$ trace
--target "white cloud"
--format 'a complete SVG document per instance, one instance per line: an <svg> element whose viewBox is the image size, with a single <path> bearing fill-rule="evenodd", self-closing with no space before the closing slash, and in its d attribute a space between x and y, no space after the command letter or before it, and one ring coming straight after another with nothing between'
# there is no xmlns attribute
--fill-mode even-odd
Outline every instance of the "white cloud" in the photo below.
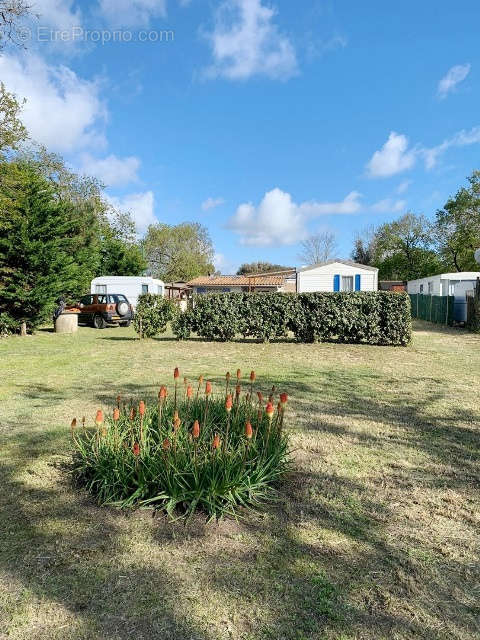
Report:
<svg viewBox="0 0 480 640"><path fill-rule="evenodd" d="M406 136L392 131L382 148L374 153L367 165L367 172L370 177L388 177L404 171L411 168L416 163L417 149L409 149L409 142Z"/></svg>
<svg viewBox="0 0 480 640"><path fill-rule="evenodd" d="M241 244L258 246L287 245L294 244L303 239L307 233L306 224L309 219L323 215L338 214L351 214L356 213L362 208L358 199L362 196L357 192L352 192L343 200L339 202L324 203L313 201L296 204L290 194L276 188L265 194L261 202L257 207L250 203L241 204L234 215L229 221L228 227L240 235Z"/></svg>
<svg viewBox="0 0 480 640"><path fill-rule="evenodd" d="M100 11L108 22L110 26L117 27L132 28L149 26L151 19L166 16L167 6L166 0L100 0Z"/></svg>
<svg viewBox="0 0 480 640"><path fill-rule="evenodd" d="M201 206L201 207L203 211L207 211L222 205L226 202L225 201L224 199L220 197L218 198L214 198L210 197L204 201Z"/></svg>
<svg viewBox="0 0 480 640"><path fill-rule="evenodd" d="M455 91L456 87L467 77L472 66L468 63L461 65L456 65L450 68L444 77L439 82L437 93L439 98L443 99L451 92Z"/></svg>
<svg viewBox="0 0 480 640"><path fill-rule="evenodd" d="M445 140L440 144L431 148L422 148L421 152L424 158L425 164L427 169L432 169L436 164L440 156L452 147L461 147L470 145L480 143L480 126L477 126L468 131L464 130L458 132L450 138Z"/></svg>
<svg viewBox="0 0 480 640"><path fill-rule="evenodd" d="M57 66L49 65L37 55L29 54L22 57L7 55L0 56L0 77L8 89L14 93L21 99L26 98L27 102L24 107L21 117L32 139L45 145L52 151L69 152L94 144L98 148L105 144L103 126L106 115L106 109L99 97L99 87L97 82L82 79L68 67L61 65Z"/></svg>
<svg viewBox="0 0 480 640"><path fill-rule="evenodd" d="M407 204L406 200L395 200L390 198L386 198L377 202L371 206L371 210L376 213L399 213L405 210Z"/></svg>
<svg viewBox="0 0 480 640"><path fill-rule="evenodd" d="M406 181L402 181L398 186L396 190L396 193L400 195L401 194L405 193L408 189L409 188L412 181L410 180L404 180Z"/></svg>
<svg viewBox="0 0 480 640"><path fill-rule="evenodd" d="M120 158L112 154L103 158L95 158L90 154L86 153L81 155L80 164L80 169L85 175L94 176L101 180L107 187L122 186L138 180L138 171L140 167L140 160L135 156Z"/></svg>
<svg viewBox="0 0 480 640"><path fill-rule="evenodd" d="M68 30L73 27L82 25L82 15L79 8L74 6L74 0L36 0L32 5L32 12L38 16L38 21L36 21L35 26L42 27L48 26L48 27L59 30Z"/></svg>
<svg viewBox="0 0 480 640"><path fill-rule="evenodd" d="M207 70L206 75L212 77L220 76L233 80L244 80L256 75L265 75L272 78L285 80L297 72L297 62L295 50L289 39L281 33L274 22L275 10L262 4L262 0L224 0L216 12L214 30L206 35L212 46L214 64Z"/></svg>
<svg viewBox="0 0 480 640"><path fill-rule="evenodd" d="M149 225L156 224L159 220L155 217L154 210L155 206L154 199L154 195L152 191L140 193L132 193L120 198L111 196L107 196L108 201L116 208L125 211L130 212L136 224L137 231L140 235L146 232Z"/></svg>

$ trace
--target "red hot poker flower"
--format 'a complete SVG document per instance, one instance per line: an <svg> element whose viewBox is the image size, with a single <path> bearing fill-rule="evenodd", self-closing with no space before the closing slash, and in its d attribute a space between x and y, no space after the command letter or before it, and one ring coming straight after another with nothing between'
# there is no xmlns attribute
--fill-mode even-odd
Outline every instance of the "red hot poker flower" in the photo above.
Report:
<svg viewBox="0 0 480 640"><path fill-rule="evenodd" d="M186 392L187 398L191 399L193 396L193 388L189 385L187 388Z"/></svg>
<svg viewBox="0 0 480 640"><path fill-rule="evenodd" d="M241 378L241 370L239 369L238 368L236 374L237 380L240 380Z"/></svg>
<svg viewBox="0 0 480 640"><path fill-rule="evenodd" d="M132 450L134 455L137 457L140 455L140 446L138 442L135 442L135 443Z"/></svg>
<svg viewBox="0 0 480 640"><path fill-rule="evenodd" d="M134 420L136 416L136 412L134 408L131 408L130 413L130 420Z"/></svg>
<svg viewBox="0 0 480 640"><path fill-rule="evenodd" d="M77 420L78 419L74 418L71 423L71 427L73 431L77 426Z"/></svg>
<svg viewBox="0 0 480 640"><path fill-rule="evenodd" d="M167 437L163 442L162 446L164 451L166 451L170 449L171 445L170 441Z"/></svg>
<svg viewBox="0 0 480 640"><path fill-rule="evenodd" d="M197 420L195 420L192 430L192 435L194 439L198 439L200 435L200 428L199 421Z"/></svg>
<svg viewBox="0 0 480 640"><path fill-rule="evenodd" d="M160 400L164 400L167 396L167 390L165 386L163 385L162 385L159 392L158 396Z"/></svg>
<svg viewBox="0 0 480 640"><path fill-rule="evenodd" d="M251 371L250 376L250 381L253 383L255 381L256 377L255 371Z"/></svg>
<svg viewBox="0 0 480 640"><path fill-rule="evenodd" d="M274 414L274 408L272 403L270 402L269 402L266 407L266 413L267 417L271 420L273 418Z"/></svg>
<svg viewBox="0 0 480 640"><path fill-rule="evenodd" d="M174 371L174 379L177 380L180 376L179 369L177 366Z"/></svg>
<svg viewBox="0 0 480 640"><path fill-rule="evenodd" d="M139 408L139 413L141 416L145 416L146 406L144 401L140 401Z"/></svg>
<svg viewBox="0 0 480 640"><path fill-rule="evenodd" d="M252 426L250 422L247 422L245 426L245 434L246 438L250 440L252 438L253 434L253 430Z"/></svg>
<svg viewBox="0 0 480 640"><path fill-rule="evenodd" d="M116 423L119 420L120 416L120 410L117 408L115 408L113 414L113 419Z"/></svg>
<svg viewBox="0 0 480 640"><path fill-rule="evenodd" d="M220 447L220 438L218 434L215 434L215 436L212 445L213 449L216 450Z"/></svg>
<svg viewBox="0 0 480 640"><path fill-rule="evenodd" d="M263 404L263 394L259 391L258 390L257 395L258 399L260 404Z"/></svg>
<svg viewBox="0 0 480 640"><path fill-rule="evenodd" d="M206 383L205 392L206 395L210 395L212 391L212 386L211 382L207 381Z"/></svg>
<svg viewBox="0 0 480 640"><path fill-rule="evenodd" d="M98 426L104 423L103 411L99 409L96 414L95 424Z"/></svg>
<svg viewBox="0 0 480 640"><path fill-rule="evenodd" d="M230 413L232 409L233 403L232 396L230 395L228 395L225 402L225 407L227 412Z"/></svg>
<svg viewBox="0 0 480 640"><path fill-rule="evenodd" d="M242 385L238 384L236 386L236 395L237 399L238 399L241 393L241 386Z"/></svg>
<svg viewBox="0 0 480 640"><path fill-rule="evenodd" d="M230 372L227 372L226 374L226 378L227 382L229 382L231 378L231 376Z"/></svg>
<svg viewBox="0 0 480 640"><path fill-rule="evenodd" d="M173 422L173 427L175 431L178 431L181 425L181 421L179 417L179 415L177 411L176 410L174 415Z"/></svg>
<svg viewBox="0 0 480 640"><path fill-rule="evenodd" d="M280 396L280 400L282 404L286 404L288 401L288 397L287 393L281 393Z"/></svg>

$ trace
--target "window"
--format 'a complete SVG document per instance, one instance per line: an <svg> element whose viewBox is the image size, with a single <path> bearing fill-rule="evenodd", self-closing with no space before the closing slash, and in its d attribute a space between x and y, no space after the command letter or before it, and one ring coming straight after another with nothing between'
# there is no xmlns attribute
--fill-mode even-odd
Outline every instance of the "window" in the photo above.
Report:
<svg viewBox="0 0 480 640"><path fill-rule="evenodd" d="M96 285L95 288L95 293L106 294L107 292L107 285Z"/></svg>
<svg viewBox="0 0 480 640"><path fill-rule="evenodd" d="M85 306L87 306L91 304L91 302L92 296L88 295L81 298L80 303L81 304Z"/></svg>
<svg viewBox="0 0 480 640"><path fill-rule="evenodd" d="M163 295L163 289L162 285L158 285L157 287L157 291L158 295Z"/></svg>
<svg viewBox="0 0 480 640"><path fill-rule="evenodd" d="M421 295L424 291L424 286L422 283L419 288Z"/></svg>
<svg viewBox="0 0 480 640"><path fill-rule="evenodd" d="M197 287L196 290L197 294L206 294L207 292L207 291L206 287Z"/></svg>
<svg viewBox="0 0 480 640"><path fill-rule="evenodd" d="M428 294L431 295L433 294L433 282L428 282Z"/></svg>
<svg viewBox="0 0 480 640"><path fill-rule="evenodd" d="M142 284L142 294L146 294L150 291L149 290L148 284Z"/></svg>
<svg viewBox="0 0 480 640"><path fill-rule="evenodd" d="M353 291L354 285L354 280L353 276L342 276L341 281L341 290L344 291Z"/></svg>
<svg viewBox="0 0 480 640"><path fill-rule="evenodd" d="M97 304L107 304L107 295L98 295L96 296L97 300Z"/></svg>

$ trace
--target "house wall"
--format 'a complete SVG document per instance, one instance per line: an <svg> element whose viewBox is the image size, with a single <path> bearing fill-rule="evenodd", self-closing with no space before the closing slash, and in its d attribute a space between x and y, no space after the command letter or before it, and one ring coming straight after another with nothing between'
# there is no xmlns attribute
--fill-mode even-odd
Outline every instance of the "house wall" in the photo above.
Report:
<svg viewBox="0 0 480 640"><path fill-rule="evenodd" d="M378 288L378 272L359 268L341 263L334 263L332 264L315 267L306 271L300 271L297 276L298 290L299 293L308 292L325 291L330 292L334 292L334 275L347 276L354 276L359 274L361 278L360 285L360 291L376 291Z"/></svg>
<svg viewBox="0 0 480 640"><path fill-rule="evenodd" d="M441 276L431 276L425 278L409 281L407 285L407 293L412 294L422 293L427 296L430 292L433 295L448 295L442 291ZM432 286L432 291L429 292L429 282ZM423 292L421 289L423 286Z"/></svg>
<svg viewBox="0 0 480 640"><path fill-rule="evenodd" d="M104 276L93 279L91 283L91 293L98 293L97 287L106 287L106 293L113 293L124 294L132 305L136 307L138 302L138 298L142 293L142 285L148 286L148 293L159 295L164 295L165 290L164 283L160 280L149 277L136 277Z"/></svg>

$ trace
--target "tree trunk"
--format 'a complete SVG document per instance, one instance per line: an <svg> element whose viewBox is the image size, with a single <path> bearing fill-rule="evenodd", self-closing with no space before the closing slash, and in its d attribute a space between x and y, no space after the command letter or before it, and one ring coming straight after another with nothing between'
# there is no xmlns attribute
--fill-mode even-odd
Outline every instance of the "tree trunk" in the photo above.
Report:
<svg viewBox="0 0 480 640"><path fill-rule="evenodd" d="M27 327L26 322L22 322L21 325L21 336L27 336Z"/></svg>

